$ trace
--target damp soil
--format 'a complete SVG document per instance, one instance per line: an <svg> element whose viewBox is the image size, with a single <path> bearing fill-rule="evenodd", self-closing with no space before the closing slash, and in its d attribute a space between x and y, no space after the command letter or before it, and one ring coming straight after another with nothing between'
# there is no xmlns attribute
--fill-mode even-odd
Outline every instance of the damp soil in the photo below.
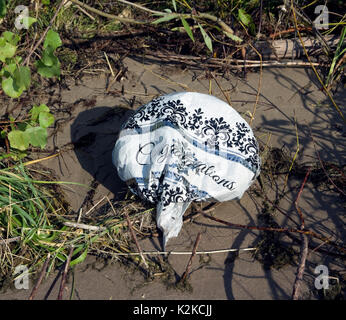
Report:
<svg viewBox="0 0 346 320"><path fill-rule="evenodd" d="M122 57L118 65L119 75L116 80L109 74L97 73L74 80L65 78L61 83L47 83L44 91L38 89L18 103L10 102L4 112L21 116L32 103L47 103L56 117L55 127L50 129L49 141L45 150L30 149L30 157L35 160L59 151L59 156L39 163L52 172L52 177L64 181L77 182L92 188L74 185L61 186L71 214L95 208L91 214L95 214L104 203L96 204L106 197L115 203L128 196L127 188L117 175L111 161L111 153L121 126L135 109L159 95L179 91L194 91L213 94L224 101L227 94L234 108L248 121L257 104L252 128L261 145L263 168L260 183L256 182L241 200L222 203L210 213L216 217L236 224L299 229L300 219L294 203L308 168L312 171L298 202L305 220L305 228L329 238L341 246L345 243L345 153L346 139L341 120L328 99L319 89L312 71L306 68L265 68L262 74L253 71L244 78L236 74L216 74L217 83L201 68L187 68L161 61L157 57L133 56ZM69 272L64 298L68 299L73 289L72 299L211 299L273 299L290 299L299 259L301 239L299 235L231 228L196 214L185 223L178 237L168 242L167 251L178 252L191 252L198 233L202 232L198 250L206 253L193 259L187 280L183 283L179 282L189 260L189 254L161 256L153 255L149 257L159 268L149 275L138 265L96 254L90 254L85 261ZM344 298L344 257L339 251L310 237L310 249L301 291L304 299L317 299ZM316 292L314 269L321 264L326 265L338 282L332 284L333 292ZM59 288L58 270L43 282L35 299L56 299ZM35 282L35 277L30 282L29 290L18 290L10 287L0 293L0 299L27 299ZM140 242L143 251L162 251L160 233L150 237L141 237ZM345 90L335 93L335 100L344 108ZM261 78L259 101L256 105L256 98ZM221 251L224 249L240 249L240 251Z"/></svg>

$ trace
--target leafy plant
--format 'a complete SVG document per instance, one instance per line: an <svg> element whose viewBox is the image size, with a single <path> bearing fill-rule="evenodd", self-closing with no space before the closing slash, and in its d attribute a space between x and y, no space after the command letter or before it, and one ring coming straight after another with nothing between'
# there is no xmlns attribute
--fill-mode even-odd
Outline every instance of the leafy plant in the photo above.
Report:
<svg viewBox="0 0 346 320"><path fill-rule="evenodd" d="M243 25L249 28L249 31L254 34L255 32L255 26L252 18L250 14L246 13L247 12L243 9L238 9L238 18Z"/></svg>
<svg viewBox="0 0 346 320"><path fill-rule="evenodd" d="M56 77L60 76L60 63L58 58L54 54L55 50L63 44L60 38L58 33L52 30L49 30L46 36L43 46L44 50L42 54L42 58L36 62L36 66L39 74L47 78Z"/></svg>
<svg viewBox="0 0 346 320"><path fill-rule="evenodd" d="M346 27L343 27L343 28L341 32L340 39L337 46L331 65L329 71L326 81L326 86L330 86L335 78L336 78L336 74L339 68L341 70L345 65L345 61L346 49L344 45L344 41L346 36Z"/></svg>
<svg viewBox="0 0 346 320"><path fill-rule="evenodd" d="M47 128L54 123L54 116L50 112L49 108L46 105L42 104L39 106L35 106L29 111L30 117L29 121L19 123L16 127L13 120L11 124L11 130L8 134L8 138L11 147L22 151L26 150L30 145L36 147L45 148L47 141Z"/></svg>
<svg viewBox="0 0 346 320"><path fill-rule="evenodd" d="M71 266L81 262L85 259L89 243L88 239L88 235L79 235L76 233L67 244L64 232L68 227L61 225L57 212L66 212L67 205L63 199L61 193L56 184L66 183L61 181L37 180L34 178L33 173L22 164L20 164L12 168L0 169L0 239L21 238L10 246L6 246L7 253L0 252L1 259L0 270L0 285L4 277L12 277L14 268L25 261L28 267L33 271L47 259L47 254L50 253L51 257L48 270L53 270L54 266L63 263L67 258L70 243L74 243L76 239L80 239L79 243L75 244ZM37 169L34 174L37 176ZM13 260L13 256L18 257ZM37 110L32 112L35 114ZM50 187L46 187L47 183Z"/></svg>
<svg viewBox="0 0 346 320"><path fill-rule="evenodd" d="M0 60L2 63L2 68L0 71L1 83L3 91L12 98L19 98L24 91L29 89L31 82L31 71L29 67L21 65L22 61L22 57L16 55L18 44L21 38L20 36L9 31L4 31L0 40ZM52 30L48 31L48 32L43 45L44 50L42 53L42 58L36 62L36 65L38 73L45 77L52 78L50 77L60 76L60 63L58 59L54 54L54 52L62 43L58 33Z"/></svg>
<svg viewBox="0 0 346 320"><path fill-rule="evenodd" d="M7 12L7 5L6 0L0 0L0 18L6 17L5 16Z"/></svg>
<svg viewBox="0 0 346 320"><path fill-rule="evenodd" d="M9 31L4 31L0 40L0 61L3 63L3 67L0 72L0 76L2 77L2 88L6 94L13 98L17 98L21 95L23 91L28 89L30 85L31 75L30 68L20 65L22 58L18 56L15 56L17 49L17 45L20 40L19 36Z"/></svg>
<svg viewBox="0 0 346 320"><path fill-rule="evenodd" d="M177 13L177 8L176 1L172 0L172 5L175 12L174 14L171 10L172 9L165 9L165 13L159 14L163 16L162 17L152 22L154 24L159 24L165 22L167 22L174 19L179 20L181 21L182 25L186 32L193 42L195 42L194 36L192 30L192 29L185 18L182 14ZM203 37L205 44L211 53L212 51L213 53L212 41L210 37L199 22L198 21L198 26L201 33Z"/></svg>

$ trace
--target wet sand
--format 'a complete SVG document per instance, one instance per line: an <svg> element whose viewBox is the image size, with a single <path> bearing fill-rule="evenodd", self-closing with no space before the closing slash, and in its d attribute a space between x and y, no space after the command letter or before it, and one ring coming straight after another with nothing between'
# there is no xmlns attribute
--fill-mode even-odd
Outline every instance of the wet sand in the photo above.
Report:
<svg viewBox="0 0 346 320"><path fill-rule="evenodd" d="M178 91L193 91L209 93L209 81L202 70L183 70L177 66L161 65L156 59L131 57L124 60L128 71L124 79L111 85L109 92L125 92L113 96L104 94L108 81L104 76L88 79L61 92L62 108L81 99L94 100L89 106L82 102L74 105L70 120L63 122L54 140L50 139L48 147L62 146L88 136L92 143L77 150L66 150L61 156L44 162L46 167L53 169L58 180L77 182L88 185L95 179L99 182L94 199L94 203L105 196L112 198L127 189L117 176L112 164L110 155L121 124L132 111L157 95ZM230 299L269 300L290 299L298 265L287 265L278 270L266 270L261 263L253 258L252 251L240 251L238 257L232 252L224 252L194 257L189 280L193 292L170 289L159 279L147 282L141 273L118 263L107 263L90 256L80 265L75 268L74 299L185 299L198 299L219 300ZM260 93L252 127L257 138L273 147L286 148L292 157L297 150L296 123L299 137L299 151L297 161L317 161L310 129L315 141L322 160L345 164L345 136L342 131L342 121L328 99L320 90L310 69L302 68L269 68L263 70ZM191 223L185 224L179 236L168 243L167 251L191 251L198 232L202 233L198 251L253 248L260 231L230 228L199 216ZM336 240L345 241L345 225L344 204L336 193L317 190L311 183L307 183L300 199L299 204L304 216L306 228ZM248 122L253 111L259 85L260 73L247 73L247 79L242 79L231 74L218 78L219 84L229 96L233 106ZM248 225L258 225L258 217L262 209L262 203L247 192L241 200L223 203L212 212L217 217L233 223ZM316 251L309 254L301 290L303 299L313 299L315 275L314 270L317 265L324 264L332 271L344 270L345 266L341 260ZM302 180L289 179L287 187L288 192L279 207L287 211L290 218L299 224L299 218L294 205ZM64 190L72 210L78 211L87 193L87 188L68 185ZM35 299L56 299L61 279L54 284L55 273L43 282ZM186 255L169 255L168 260L177 278L183 274L190 256ZM34 284L31 278L29 290L8 289L0 294L0 299L27 299ZM144 251L162 250L159 238L140 242ZM283 184L283 178L266 187L266 193L274 197ZM292 226L292 221L276 212L276 221L283 227ZM226 102L225 96L212 80L212 94ZM70 273L64 298L68 299L72 285L72 277ZM334 97L341 107L345 102L345 91ZM299 252L299 246L293 244L289 237L283 239ZM55 112L56 119L67 116L62 112Z"/></svg>

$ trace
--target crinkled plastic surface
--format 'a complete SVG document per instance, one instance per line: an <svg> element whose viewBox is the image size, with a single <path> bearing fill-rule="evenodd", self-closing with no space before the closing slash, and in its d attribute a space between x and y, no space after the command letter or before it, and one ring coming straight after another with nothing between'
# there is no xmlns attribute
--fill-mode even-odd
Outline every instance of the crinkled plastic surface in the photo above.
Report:
<svg viewBox="0 0 346 320"><path fill-rule="evenodd" d="M209 95L191 92L182 92L161 96L142 106L133 114L123 126L113 151L112 159L120 178L127 183L132 192L144 199L157 205L156 216L157 224L164 233L164 245L170 238L178 236L183 223L182 216L192 201L225 201L240 198L260 173L260 161L258 144L249 125L234 109L221 100Z"/></svg>

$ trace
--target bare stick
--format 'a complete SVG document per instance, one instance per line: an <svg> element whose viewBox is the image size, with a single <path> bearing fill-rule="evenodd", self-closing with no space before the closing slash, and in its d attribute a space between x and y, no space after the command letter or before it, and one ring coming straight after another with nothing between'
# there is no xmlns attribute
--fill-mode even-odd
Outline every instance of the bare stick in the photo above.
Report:
<svg viewBox="0 0 346 320"><path fill-rule="evenodd" d="M146 11L153 14L162 14L162 12L154 10L152 10L141 5L134 3L124 0L119 0L117 1L134 7L135 7L144 11Z"/></svg>
<svg viewBox="0 0 346 320"><path fill-rule="evenodd" d="M257 248L253 248L249 247L251 248L239 248L223 249L207 251L197 251L196 250L195 255L204 255L233 252L240 252L253 251L257 250ZM191 255L193 251L146 251L142 252L143 255L166 255L164 256L171 255ZM130 256L139 255L140 253L138 252L111 252L99 249L95 249L99 252L107 254L114 256Z"/></svg>
<svg viewBox="0 0 346 320"><path fill-rule="evenodd" d="M107 229L104 227L96 226L86 225L88 224L77 223L65 221L63 224L66 226L72 227L76 228L81 229L92 231L103 231Z"/></svg>
<svg viewBox="0 0 346 320"><path fill-rule="evenodd" d="M252 123L252 122L254 119L257 107L259 100L261 90L262 82L262 75L263 77L262 70L263 65L262 60L262 56L254 46L252 46L249 42L249 44L256 53L258 56L260 60L260 72L258 84L258 88L256 96L256 100L253 108L253 112L252 112L250 121L249 123L251 127Z"/></svg>
<svg viewBox="0 0 346 320"><path fill-rule="evenodd" d="M17 237L11 238L0 240L0 245L6 245L10 243L20 241L21 237L19 236Z"/></svg>
<svg viewBox="0 0 346 320"><path fill-rule="evenodd" d="M136 245L137 249L144 264L147 269L149 269L149 267L143 254L140 246L138 242L137 238L133 229L132 226L130 219L127 213L128 212L125 212L126 218L131 235Z"/></svg>
<svg viewBox="0 0 346 320"><path fill-rule="evenodd" d="M114 19L124 23L141 24L150 24L150 21L140 21L137 19L126 18L106 13L89 6L77 0L68 0L92 12L110 19ZM234 30L219 18L207 13L192 14L174 13L177 18L183 18L187 19L191 18L196 19L205 19L210 20L217 23L222 28L224 32L234 34ZM162 15L162 16L173 15L170 13L160 12L151 10L143 6L127 1L118 1L135 7L144 11Z"/></svg>
<svg viewBox="0 0 346 320"><path fill-rule="evenodd" d="M329 240L329 239L314 232L306 229L303 230L291 228L282 228L266 227L250 226L231 223L204 213L205 212L201 211L201 214L207 218L231 227L251 230L270 231L280 232L297 233L311 236L327 243L333 246L339 250L345 253L346 253L346 249Z"/></svg>
<svg viewBox="0 0 346 320"><path fill-rule="evenodd" d="M62 300L63 292L63 291L65 287L66 280L67 274L69 267L73 252L74 248L75 247L71 246L69 254L67 260L66 259L64 271L62 277L60 288L58 296L58 300Z"/></svg>
<svg viewBox="0 0 346 320"><path fill-rule="evenodd" d="M301 211L298 205L298 202L302 193L304 187L310 173L311 169L312 168L309 168L304 179L297 197L295 201L295 206L298 212L300 218L301 224L301 229L302 231L305 227L305 224L303 216Z"/></svg>
<svg viewBox="0 0 346 320"><path fill-rule="evenodd" d="M61 0L60 4L50 22L48 26L37 43L36 44L30 51L28 55L25 59L23 63L23 65L27 65L29 62L31 56L39 46L41 44L47 33L52 26L52 25L58 14L65 1L63 0Z"/></svg>
<svg viewBox="0 0 346 320"><path fill-rule="evenodd" d="M93 210L104 200L106 196L104 196L104 197L100 199L97 203L84 214L86 216Z"/></svg>
<svg viewBox="0 0 346 320"><path fill-rule="evenodd" d="M89 5L86 4L77 0L68 0L92 12L99 15L107 18L110 19L116 20L124 23L141 24L146 24L147 22L129 18L122 17L110 14L104 12L89 6Z"/></svg>
<svg viewBox="0 0 346 320"><path fill-rule="evenodd" d="M230 106L232 106L232 103L230 98L226 92L225 92L221 86L213 73L211 71L211 74L214 80L224 96Z"/></svg>
<svg viewBox="0 0 346 320"><path fill-rule="evenodd" d="M303 278L303 276L305 268L306 260L308 253L308 239L307 235L301 234L302 241L300 259L299 265L297 270L297 274L293 287L292 299L294 300L298 300L299 298L300 292L300 288ZM301 227L300 225L301 230L305 230L305 224L303 216L298 204L300 198L305 185L311 170L311 168L309 168L306 174L296 199L295 202L295 206L299 215L301 223Z"/></svg>
<svg viewBox="0 0 346 320"><path fill-rule="evenodd" d="M306 260L308 253L308 238L306 235L302 235L302 240L303 242L301 248L300 263L299 263L297 275L294 283L292 297L293 300L298 300L299 296L300 288L303 278L303 274L304 274Z"/></svg>
<svg viewBox="0 0 346 320"><path fill-rule="evenodd" d="M33 300L42 281L46 273L46 271L48 264L50 260L50 253L48 253L46 260L43 266L38 280L35 286L32 291L30 296L28 300Z"/></svg>
<svg viewBox="0 0 346 320"><path fill-rule="evenodd" d="M201 233L199 232L196 238L196 240L194 244L193 250L188 263L186 267L186 269L179 282L183 282L187 279L191 265L192 265L192 261L196 253L197 248L200 241L201 235Z"/></svg>

